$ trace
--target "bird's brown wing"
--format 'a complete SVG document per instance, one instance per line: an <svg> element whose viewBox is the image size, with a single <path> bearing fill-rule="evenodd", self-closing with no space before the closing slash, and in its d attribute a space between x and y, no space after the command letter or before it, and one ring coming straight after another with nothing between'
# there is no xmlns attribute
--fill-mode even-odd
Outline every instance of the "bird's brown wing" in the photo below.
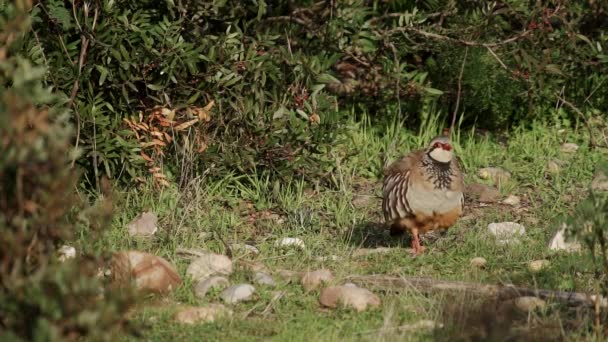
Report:
<svg viewBox="0 0 608 342"><path fill-rule="evenodd" d="M419 159L420 151L416 151L411 153L396 161L386 168L384 172L385 176L383 184L383 200L382 207L385 221L388 222L411 215L412 211L407 200L406 194L408 190L409 179L416 164Z"/></svg>

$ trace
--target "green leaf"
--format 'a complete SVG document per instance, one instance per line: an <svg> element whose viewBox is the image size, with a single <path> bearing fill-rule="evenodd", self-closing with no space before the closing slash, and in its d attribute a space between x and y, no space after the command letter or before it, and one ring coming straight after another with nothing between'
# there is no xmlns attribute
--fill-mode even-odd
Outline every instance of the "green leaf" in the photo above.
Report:
<svg viewBox="0 0 608 342"><path fill-rule="evenodd" d="M152 89L150 90L158 91L163 89L164 87L162 85L148 84L147 83L147 88Z"/></svg>
<svg viewBox="0 0 608 342"><path fill-rule="evenodd" d="M433 95L437 95L438 96L443 95L443 91L434 88L426 87L424 88L426 92Z"/></svg>

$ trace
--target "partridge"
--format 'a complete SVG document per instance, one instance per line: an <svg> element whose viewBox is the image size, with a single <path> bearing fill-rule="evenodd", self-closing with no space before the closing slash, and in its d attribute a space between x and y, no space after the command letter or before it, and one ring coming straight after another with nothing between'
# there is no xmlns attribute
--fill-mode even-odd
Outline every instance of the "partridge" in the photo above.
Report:
<svg viewBox="0 0 608 342"><path fill-rule="evenodd" d="M450 140L446 137L437 137L431 141L427 149L414 151L394 162L386 168L384 173L382 209L386 223L390 226L391 235L398 235L408 230L412 235L412 247L415 254L423 252L424 248L420 243L420 234L439 229L447 229L454 225L463 212L464 200L464 183L462 174Z"/></svg>

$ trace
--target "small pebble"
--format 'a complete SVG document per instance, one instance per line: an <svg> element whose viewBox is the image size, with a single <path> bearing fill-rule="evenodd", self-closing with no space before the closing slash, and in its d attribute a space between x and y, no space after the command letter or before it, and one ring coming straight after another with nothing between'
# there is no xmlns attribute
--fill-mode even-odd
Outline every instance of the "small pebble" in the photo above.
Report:
<svg viewBox="0 0 608 342"><path fill-rule="evenodd" d="M577 151L579 147L577 144L571 143L565 143L561 145L560 150L565 153L573 153Z"/></svg>
<svg viewBox="0 0 608 342"><path fill-rule="evenodd" d="M337 256L335 255L329 255L331 256L319 256L315 258L318 261L324 262L325 261L337 261L341 259Z"/></svg>
<svg viewBox="0 0 608 342"><path fill-rule="evenodd" d="M240 285L235 285L228 288L223 291L221 295L222 300L228 304L233 304L244 301L250 300L254 293L255 293L255 289L252 285L248 284L238 284Z"/></svg>
<svg viewBox="0 0 608 342"><path fill-rule="evenodd" d="M332 274L329 270L325 269L320 269L322 270L317 270L310 272L305 273L301 278L301 282L303 286L306 291L310 291L315 289L319 287L322 283L326 283L331 282L334 278Z"/></svg>
<svg viewBox="0 0 608 342"><path fill-rule="evenodd" d="M525 234L525 228L523 225L513 222L502 222L498 223L490 223L488 226L488 230L496 239L499 244L507 244L514 243L518 242L518 238Z"/></svg>
<svg viewBox="0 0 608 342"><path fill-rule="evenodd" d="M528 265L528 268L531 272L536 273L540 272L543 269L549 267L550 263L549 260L533 260L535 261L531 261Z"/></svg>
<svg viewBox="0 0 608 342"><path fill-rule="evenodd" d="M303 241L301 239L297 238L293 238L287 237L276 241L275 246L278 247L296 247L300 249L305 249L305 245Z"/></svg>
<svg viewBox="0 0 608 342"><path fill-rule="evenodd" d="M148 237L154 235L158 229L157 225L158 223L158 219L156 215L152 211L148 211L141 214L137 217L131 222L127 226L128 232L130 236L135 236Z"/></svg>
<svg viewBox="0 0 608 342"><path fill-rule="evenodd" d="M487 261L485 258L481 257L475 257L470 260L470 265L479 268L485 268Z"/></svg>
<svg viewBox="0 0 608 342"><path fill-rule="evenodd" d="M545 308L546 304L547 303L543 300L539 298L531 296L523 296L525 297L520 297L516 299L515 299L514 303L517 308L525 312L533 311L533 310L537 309L541 309Z"/></svg>
<svg viewBox="0 0 608 342"><path fill-rule="evenodd" d="M324 306L332 308L337 308L339 304L353 308L358 312L365 311L368 307L373 308L380 306L380 298L369 290L360 287L344 286L337 286L333 287L325 288L321 293L319 302Z"/></svg>
<svg viewBox="0 0 608 342"><path fill-rule="evenodd" d="M554 159L547 161L547 165L546 168L547 172L554 174L558 174L561 170L564 163L564 162Z"/></svg>
<svg viewBox="0 0 608 342"><path fill-rule="evenodd" d="M576 252L580 251L582 247L580 243L574 239L574 240L570 241L566 241L566 229L567 227L565 222L560 229L554 235L550 240L548 246L549 250L554 251L564 251L569 253Z"/></svg>
<svg viewBox="0 0 608 342"><path fill-rule="evenodd" d="M232 261L227 256L213 253L209 253L199 257L192 262L187 269L187 274L195 281L208 278L213 275L222 275L226 276L231 274L233 271Z"/></svg>
<svg viewBox="0 0 608 342"><path fill-rule="evenodd" d="M518 196L510 195L505 200L504 198L503 203L508 205L515 206L519 205L520 201L520 199Z"/></svg>
<svg viewBox="0 0 608 342"><path fill-rule="evenodd" d="M180 323L187 324L194 324L208 322L213 322L217 319L224 316L232 316L232 311L228 309L222 304L209 304L208 306L202 307L187 307L182 309L174 315L174 319Z"/></svg>
<svg viewBox="0 0 608 342"><path fill-rule="evenodd" d="M272 277L267 274L262 272L259 272L255 274L254 278L254 282L257 284L262 285L266 285L271 287L275 287L276 286L276 282L274 281Z"/></svg>
<svg viewBox="0 0 608 342"><path fill-rule="evenodd" d="M201 299L205 297L209 290L217 288L218 289L223 289L229 286L229 281L227 278L219 276L214 276L209 278L200 280L195 284L194 288L194 292L197 297Z"/></svg>
<svg viewBox="0 0 608 342"><path fill-rule="evenodd" d="M63 245L58 251L59 255L59 259L62 263L63 262L76 256L76 250L74 247L67 245Z"/></svg>
<svg viewBox="0 0 608 342"><path fill-rule="evenodd" d="M597 170L594 174L591 185L591 189L594 191L608 191L608 177L604 172Z"/></svg>
<svg viewBox="0 0 608 342"><path fill-rule="evenodd" d="M478 176L483 179L488 179L492 180L495 184L499 184L508 181L511 177L511 173L501 168L495 167L488 167L486 168L479 169Z"/></svg>

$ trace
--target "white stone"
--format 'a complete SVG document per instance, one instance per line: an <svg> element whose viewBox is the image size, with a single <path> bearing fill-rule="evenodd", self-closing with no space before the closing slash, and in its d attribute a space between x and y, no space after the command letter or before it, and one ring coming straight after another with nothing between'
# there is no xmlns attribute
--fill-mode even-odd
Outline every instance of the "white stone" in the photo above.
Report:
<svg viewBox="0 0 608 342"><path fill-rule="evenodd" d="M487 262L487 261L485 258L481 257L475 257L470 260L470 265L479 268L483 268L486 266Z"/></svg>
<svg viewBox="0 0 608 342"><path fill-rule="evenodd" d="M310 291L315 289L319 287L322 283L326 283L331 282L334 278L330 270L325 269L315 270L316 271L307 272L301 277L301 282L303 286L306 291Z"/></svg>
<svg viewBox="0 0 608 342"><path fill-rule="evenodd" d="M519 238L525 234L525 228L523 225L513 222L502 222L498 223L490 223L488 226L488 231L494 236L499 244L508 244L515 243L519 242Z"/></svg>
<svg viewBox="0 0 608 342"><path fill-rule="evenodd" d="M200 256L190 264L187 270L187 274L195 281L208 278L213 275L222 275L226 276L231 274L233 270L232 261L227 256L211 253Z"/></svg>
<svg viewBox="0 0 608 342"><path fill-rule="evenodd" d="M571 143L565 143L561 145L560 150L565 153L573 153L577 151L579 147L577 144Z"/></svg>
<svg viewBox="0 0 608 342"><path fill-rule="evenodd" d="M541 270L550 266L550 264L549 260L533 260L535 261L531 261L528 265L528 268L531 272L536 273L540 272Z"/></svg>
<svg viewBox="0 0 608 342"><path fill-rule="evenodd" d="M251 298L255 292L255 288L249 284L239 284L230 287L224 290L221 295L222 300L229 304L233 304L251 299Z"/></svg>
<svg viewBox="0 0 608 342"><path fill-rule="evenodd" d="M305 245L303 241L301 239L297 238L286 237L276 241L275 246L278 247L296 247L300 249L305 249Z"/></svg>
<svg viewBox="0 0 608 342"><path fill-rule="evenodd" d="M560 229L554 235L550 240L548 246L549 250L554 251L576 252L581 250L582 247L579 242L575 240L571 241L566 241L565 233L567 227L565 222Z"/></svg>
<svg viewBox="0 0 608 342"><path fill-rule="evenodd" d="M525 312L532 311L536 309L541 309L541 310L546 307L546 302L543 300L539 298L531 296L523 296L525 297L520 297L516 299L515 299L514 303L517 308Z"/></svg>
<svg viewBox="0 0 608 342"><path fill-rule="evenodd" d="M59 256L59 260L62 262L72 258L75 258L76 254L76 249L73 247L68 245L64 245L58 250Z"/></svg>
<svg viewBox="0 0 608 342"><path fill-rule="evenodd" d="M503 203L508 205L515 206L519 205L520 201L520 199L518 196L510 195L505 200L504 198Z"/></svg>
<svg viewBox="0 0 608 342"><path fill-rule="evenodd" d="M319 301L324 306L332 308L336 308L340 305L353 308L359 312L366 310L368 308L375 308L379 306L381 302L379 297L370 291L364 288L348 286L338 286L334 287L329 287L324 289L321 293Z"/></svg>

